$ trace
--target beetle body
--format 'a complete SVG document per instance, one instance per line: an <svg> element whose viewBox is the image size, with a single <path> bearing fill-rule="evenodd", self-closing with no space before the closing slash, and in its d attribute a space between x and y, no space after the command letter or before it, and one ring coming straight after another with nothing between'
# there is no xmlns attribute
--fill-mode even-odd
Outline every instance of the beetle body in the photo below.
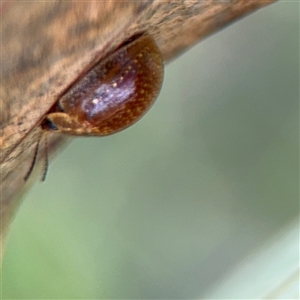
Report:
<svg viewBox="0 0 300 300"><path fill-rule="evenodd" d="M86 136L102 136L109 135L124 129L131 125L141 118L151 106L157 97L161 87L163 76L163 62L160 51L152 38L148 35L143 35L121 47L97 64L93 68L62 96L48 114L42 124L42 129L47 130L56 131L72 135Z"/></svg>

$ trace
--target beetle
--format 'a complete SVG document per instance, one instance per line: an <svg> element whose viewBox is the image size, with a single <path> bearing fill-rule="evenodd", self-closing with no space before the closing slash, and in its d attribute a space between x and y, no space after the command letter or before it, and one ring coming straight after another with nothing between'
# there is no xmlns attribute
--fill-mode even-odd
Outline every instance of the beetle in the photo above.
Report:
<svg viewBox="0 0 300 300"><path fill-rule="evenodd" d="M152 37L147 34L143 34L135 38L132 38L99 62L72 86L68 90L54 105L46 115L41 124L41 128L43 132L58 132L70 135L79 136L104 136L116 133L130 126L140 119L149 109L156 99L160 91L163 79L163 60L159 49ZM35 152L33 161L29 170L24 179L26 181L30 175L33 169L38 151L39 143L42 135L40 135ZM46 166L43 178L43 181L45 177L48 163L46 158Z"/></svg>

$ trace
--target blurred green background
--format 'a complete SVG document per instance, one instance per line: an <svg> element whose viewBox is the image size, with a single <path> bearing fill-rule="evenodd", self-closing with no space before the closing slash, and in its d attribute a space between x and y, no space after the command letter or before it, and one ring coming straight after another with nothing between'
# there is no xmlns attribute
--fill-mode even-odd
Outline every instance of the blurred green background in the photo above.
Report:
<svg viewBox="0 0 300 300"><path fill-rule="evenodd" d="M11 230L7 245L2 274L2 295L3 299L137 298L200 298L243 259L259 247L299 213L298 197L299 87L299 2L279 2L253 14L205 40L166 67L164 85L157 102L146 116L132 127L118 134L103 138L74 138L51 163L45 183L36 183L24 199Z"/></svg>

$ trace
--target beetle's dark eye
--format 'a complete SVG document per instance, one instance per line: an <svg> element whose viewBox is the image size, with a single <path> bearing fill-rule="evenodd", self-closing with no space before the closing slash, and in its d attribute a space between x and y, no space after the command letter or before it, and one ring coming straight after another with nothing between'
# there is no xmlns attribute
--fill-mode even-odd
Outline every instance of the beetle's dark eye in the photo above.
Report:
<svg viewBox="0 0 300 300"><path fill-rule="evenodd" d="M42 129L53 131L57 131L58 129L53 122L52 122L47 118L46 117L42 124L41 127L42 125Z"/></svg>

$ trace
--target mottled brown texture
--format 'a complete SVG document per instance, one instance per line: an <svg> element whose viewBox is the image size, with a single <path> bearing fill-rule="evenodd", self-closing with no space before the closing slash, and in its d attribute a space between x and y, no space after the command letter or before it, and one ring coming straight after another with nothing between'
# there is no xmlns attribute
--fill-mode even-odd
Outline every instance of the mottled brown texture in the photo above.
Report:
<svg viewBox="0 0 300 300"><path fill-rule="evenodd" d="M98 61L130 37L143 32L149 33L154 39L159 47L165 62L169 61L208 35L223 28L233 21L275 1L276 0L230 0L226 1L212 0L199 1L195 0L169 1L150 0L140 1L108 1L21 1L1 2L1 45L0 128L1 200L1 218L2 230L6 230L24 187L24 177L30 166L39 132L40 124L47 112L72 84ZM62 136L49 134L49 144L51 153L61 142Z"/></svg>

